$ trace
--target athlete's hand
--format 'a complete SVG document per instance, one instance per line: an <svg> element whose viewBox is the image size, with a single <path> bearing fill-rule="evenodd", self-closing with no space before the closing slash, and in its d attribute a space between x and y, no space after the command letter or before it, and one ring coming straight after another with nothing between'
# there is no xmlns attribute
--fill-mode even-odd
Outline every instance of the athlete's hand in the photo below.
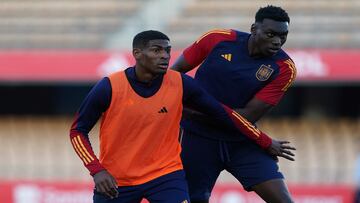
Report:
<svg viewBox="0 0 360 203"><path fill-rule="evenodd" d="M102 170L94 175L93 178L95 185L96 191L105 195L112 199L118 197L118 193L117 189L118 187L115 179L108 171L104 170Z"/></svg>
<svg viewBox="0 0 360 203"><path fill-rule="evenodd" d="M289 145L290 142L288 141L278 141L273 139L272 142L271 146L267 149L267 152L276 158L278 157L282 157L291 161L292 161L296 160L294 158L295 154L290 150L297 150L294 147Z"/></svg>

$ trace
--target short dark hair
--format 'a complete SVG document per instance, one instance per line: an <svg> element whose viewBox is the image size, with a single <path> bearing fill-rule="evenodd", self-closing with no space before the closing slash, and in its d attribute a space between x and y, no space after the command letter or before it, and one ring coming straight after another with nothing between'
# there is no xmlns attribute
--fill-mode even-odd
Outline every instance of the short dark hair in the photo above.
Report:
<svg viewBox="0 0 360 203"><path fill-rule="evenodd" d="M265 7L261 7L257 12L255 16L255 22L263 22L264 19L271 19L277 21L286 22L290 23L290 19L287 12L283 9L280 7L275 6L271 5L269 5Z"/></svg>
<svg viewBox="0 0 360 203"><path fill-rule="evenodd" d="M159 31L153 30L148 30L139 33L134 37L132 46L134 47L132 48L142 48L146 47L149 41L152 40L157 40L159 39L168 40L170 41L169 37L163 33Z"/></svg>

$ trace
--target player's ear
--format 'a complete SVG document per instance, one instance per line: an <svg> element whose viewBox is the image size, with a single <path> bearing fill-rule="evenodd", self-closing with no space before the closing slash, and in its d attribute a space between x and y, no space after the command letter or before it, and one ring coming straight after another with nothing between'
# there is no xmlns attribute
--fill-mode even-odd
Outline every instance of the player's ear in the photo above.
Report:
<svg viewBox="0 0 360 203"><path fill-rule="evenodd" d="M140 59L142 53L140 48L133 48L132 52L133 56L136 60Z"/></svg>
<svg viewBox="0 0 360 203"><path fill-rule="evenodd" d="M255 35L256 33L256 25L254 22L251 26L251 30L250 30L252 35Z"/></svg>

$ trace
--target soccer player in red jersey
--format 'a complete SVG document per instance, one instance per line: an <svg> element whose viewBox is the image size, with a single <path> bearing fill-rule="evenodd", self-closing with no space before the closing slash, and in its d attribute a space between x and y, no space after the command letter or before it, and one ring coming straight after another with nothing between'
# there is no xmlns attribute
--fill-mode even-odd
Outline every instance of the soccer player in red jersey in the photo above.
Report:
<svg viewBox="0 0 360 203"><path fill-rule="evenodd" d="M93 177L95 187L93 199L95 203L136 203L145 198L151 202L178 203L185 203L190 201L186 180L180 155L181 147L178 141L183 104L190 105L220 122L241 132L259 146L265 149L271 148L277 152L292 156L291 147L285 145L273 146L270 138L234 111L218 102L204 91L193 79L188 76L172 70L168 70L171 46L169 38L163 33L156 31L144 31L135 36L133 42L133 55L136 61L135 66L114 73L100 80L92 89L84 100L77 113L70 131L70 137L73 147L85 166ZM88 133L100 118L102 118L100 128L100 154L98 159L94 153L88 138Z"/></svg>
<svg viewBox="0 0 360 203"><path fill-rule="evenodd" d="M296 72L294 62L281 48L287 38L290 19L287 13L281 7L267 6L258 10L255 17L255 21L251 27L251 34L235 30L218 29L207 32L191 45L183 51L182 55L178 58L172 68L181 72L186 72L199 66L194 77L203 88L220 102L228 106L247 119L252 123L256 122L278 103L295 78ZM277 155L293 161L293 158L286 155L269 150L265 151L234 130L215 125L213 119L195 112L188 111L184 116L182 123L184 134L182 142L182 158L189 186L191 202L196 203L207 203L217 178L222 170L228 170L243 186L247 191L255 191L265 202L293 202L291 196L283 179L283 175L278 170ZM272 145L283 145L288 143L274 140Z"/></svg>

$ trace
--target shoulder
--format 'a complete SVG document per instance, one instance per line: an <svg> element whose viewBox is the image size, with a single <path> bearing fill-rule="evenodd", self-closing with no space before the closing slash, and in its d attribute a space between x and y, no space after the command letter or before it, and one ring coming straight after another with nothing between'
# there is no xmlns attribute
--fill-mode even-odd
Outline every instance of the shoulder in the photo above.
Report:
<svg viewBox="0 0 360 203"><path fill-rule="evenodd" d="M230 29L215 29L207 32L200 36L196 42L194 43L199 43L207 41L207 42L209 41L215 43L215 42L228 41L235 41L237 36L237 31Z"/></svg>
<svg viewBox="0 0 360 203"><path fill-rule="evenodd" d="M278 60L283 59L289 59L290 57L283 49L279 49L281 50L274 56L273 55L274 59Z"/></svg>
<svg viewBox="0 0 360 203"><path fill-rule="evenodd" d="M284 81L287 85L286 84L283 88L285 91L291 83L295 80L297 71L296 68L294 61L287 55L285 51L282 50L276 55L275 60L276 63L279 67L279 71L278 80L280 80Z"/></svg>
<svg viewBox="0 0 360 203"><path fill-rule="evenodd" d="M275 59L277 64L282 68L288 70L285 72L296 72L296 69L294 61L293 61L290 57L284 50L280 50L279 53Z"/></svg>
<svg viewBox="0 0 360 203"><path fill-rule="evenodd" d="M185 81L189 80L193 81L195 79L186 74L182 73L180 73L182 80L187 80Z"/></svg>
<svg viewBox="0 0 360 203"><path fill-rule="evenodd" d="M182 74L183 76L183 74L177 71L170 69L169 68L166 72L166 76L171 77L181 77Z"/></svg>
<svg viewBox="0 0 360 203"><path fill-rule="evenodd" d="M122 75L125 75L125 71L123 70L121 71L117 71L112 73L107 76L111 82L115 81L122 77Z"/></svg>
<svg viewBox="0 0 360 203"><path fill-rule="evenodd" d="M173 70L169 70L167 74L169 73L174 76L169 76L171 77L175 77L179 82L180 80L182 84L186 86L187 85L191 85L192 87L192 84L196 81L193 78L188 75L184 73L178 72ZM173 78L172 81L174 81Z"/></svg>
<svg viewBox="0 0 360 203"><path fill-rule="evenodd" d="M245 32L237 30L232 30L236 35L237 38L241 40L248 40L248 39L250 35L250 33Z"/></svg>
<svg viewBox="0 0 360 203"><path fill-rule="evenodd" d="M183 73L179 74L181 75L182 82L184 86L192 86L190 87L194 86L197 86L197 81L195 79L188 75Z"/></svg>
<svg viewBox="0 0 360 203"><path fill-rule="evenodd" d="M97 82L94 86L94 90L99 91L101 91L111 89L111 83L109 77L103 77L102 79Z"/></svg>
<svg viewBox="0 0 360 203"><path fill-rule="evenodd" d="M281 70L281 72L292 73L296 73L296 69L294 61L290 58L290 57L284 50L280 50L278 54L274 57L275 61L279 66Z"/></svg>
<svg viewBox="0 0 360 203"><path fill-rule="evenodd" d="M182 78L183 73L181 73L177 71L169 69L168 69L165 75L164 74L164 79L165 83L174 84L172 85L177 85L181 84L183 79Z"/></svg>

